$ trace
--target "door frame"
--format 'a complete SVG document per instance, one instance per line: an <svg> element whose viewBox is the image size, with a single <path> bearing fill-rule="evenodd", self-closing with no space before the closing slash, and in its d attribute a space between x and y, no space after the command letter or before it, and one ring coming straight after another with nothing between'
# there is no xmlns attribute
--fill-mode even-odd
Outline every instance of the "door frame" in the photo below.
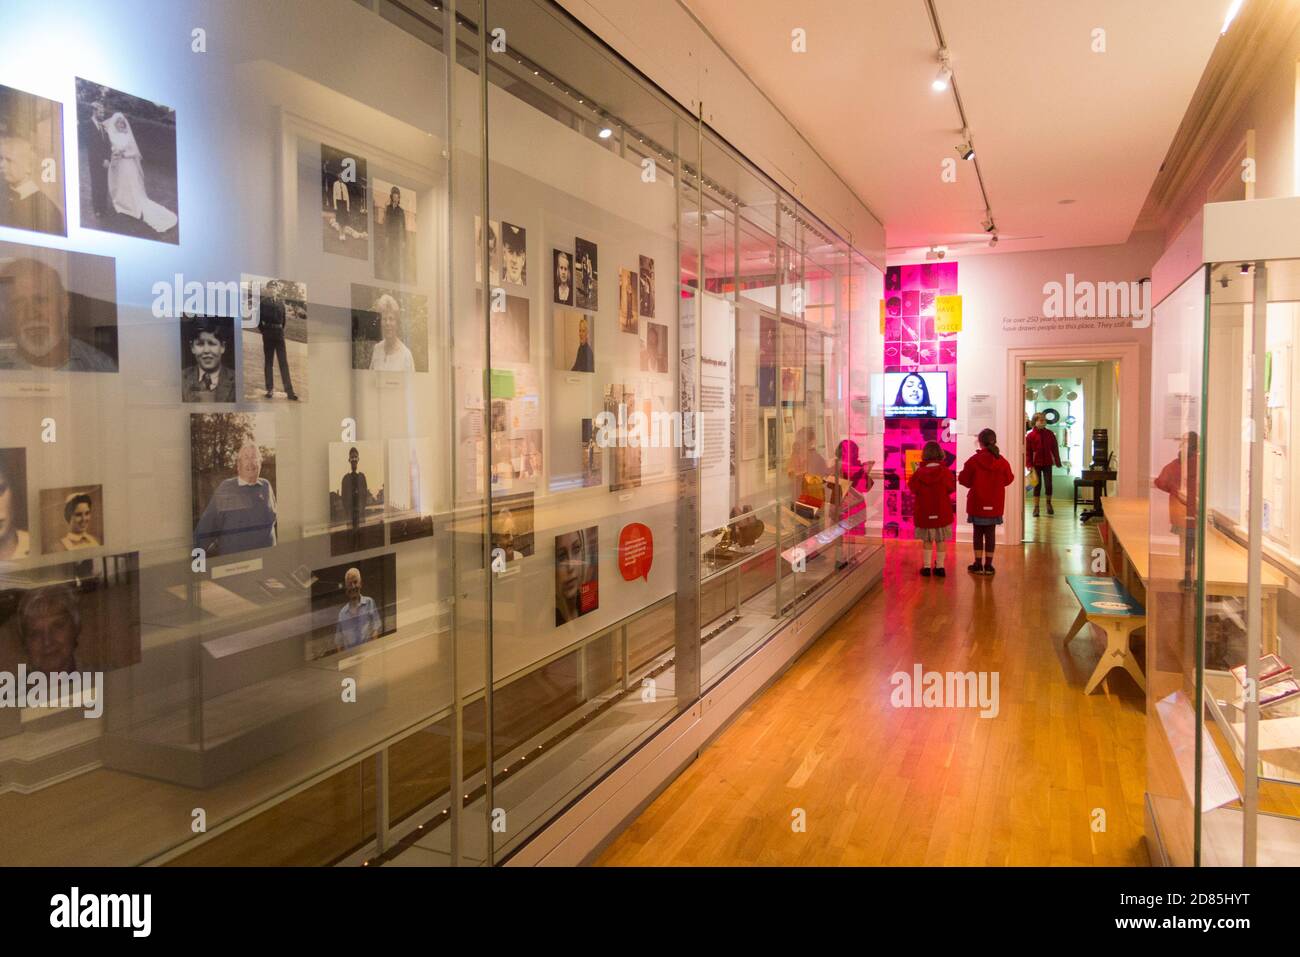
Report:
<svg viewBox="0 0 1300 957"><path fill-rule="evenodd" d="M1023 542L1025 495L1023 477L1024 461L1023 422L1023 386L1026 362L1049 363L1056 361L1116 361L1118 368L1119 390L1116 420L1120 427L1119 459L1121 467L1116 485L1116 495L1133 496L1138 494L1139 413L1142 408L1140 389L1140 342L1127 342L1064 344L1007 348L1006 393L1009 400L1003 416L1000 445L1009 461L1016 478L1009 490L1004 526L1005 544L1018 545Z"/></svg>

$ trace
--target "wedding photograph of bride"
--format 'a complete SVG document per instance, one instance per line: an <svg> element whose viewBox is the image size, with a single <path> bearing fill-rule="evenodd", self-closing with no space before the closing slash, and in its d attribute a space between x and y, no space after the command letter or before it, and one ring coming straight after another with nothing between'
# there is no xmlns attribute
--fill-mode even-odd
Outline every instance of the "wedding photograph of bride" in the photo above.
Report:
<svg viewBox="0 0 1300 957"><path fill-rule="evenodd" d="M176 122L174 109L77 77L76 82L81 222L83 227L179 245Z"/></svg>

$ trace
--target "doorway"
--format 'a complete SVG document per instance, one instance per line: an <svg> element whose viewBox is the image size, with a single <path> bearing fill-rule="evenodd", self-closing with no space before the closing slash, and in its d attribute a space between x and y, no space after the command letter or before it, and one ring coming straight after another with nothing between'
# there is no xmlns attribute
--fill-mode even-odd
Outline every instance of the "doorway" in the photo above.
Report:
<svg viewBox="0 0 1300 957"><path fill-rule="evenodd" d="M1061 360L1025 361L1019 394L1024 412L1021 434L1025 436L1023 480L1023 542L1043 544L1088 544L1097 538L1095 524L1079 521L1093 499L1094 487L1084 483L1084 472L1090 468L1096 455L1111 458L1110 452L1119 448L1120 401L1119 362L1113 359L1089 360ZM1039 449L1037 461L1030 461L1029 448ZM1107 483L1106 491L1113 493L1115 484Z"/></svg>

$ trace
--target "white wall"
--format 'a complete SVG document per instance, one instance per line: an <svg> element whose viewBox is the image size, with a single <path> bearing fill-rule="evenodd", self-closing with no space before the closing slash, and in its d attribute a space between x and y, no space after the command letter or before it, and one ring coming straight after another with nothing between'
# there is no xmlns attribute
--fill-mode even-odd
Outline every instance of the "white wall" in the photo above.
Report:
<svg viewBox="0 0 1300 957"><path fill-rule="evenodd" d="M1138 402L1121 403L1120 431L1133 430L1139 437L1136 461L1125 464L1119 491L1134 495L1147 486L1149 453L1144 425L1150 386L1150 330L1120 320L1082 319L1057 321L1045 332L1011 327L1017 320L1043 316L1045 283L1065 283L1067 273L1073 273L1077 282L1128 282L1147 277L1160 248L1159 236L1147 235L1123 245L981 255L959 261L958 288L963 300L963 328L958 343L958 464L975 452L976 442L961 423L967 412L967 398L974 392L996 396L999 440L1004 451L1019 442L1023 402L1021 394L1008 394L1008 353L1013 349L1107 343L1138 344ZM959 518L964 516L965 489L959 489ZM1040 361L1051 358L1050 354L1034 357ZM959 531L968 534L968 526L959 525Z"/></svg>

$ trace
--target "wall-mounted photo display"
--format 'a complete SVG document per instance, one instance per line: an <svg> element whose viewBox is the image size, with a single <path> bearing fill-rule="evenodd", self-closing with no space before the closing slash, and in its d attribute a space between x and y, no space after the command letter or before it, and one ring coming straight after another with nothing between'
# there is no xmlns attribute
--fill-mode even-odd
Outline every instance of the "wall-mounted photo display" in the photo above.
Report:
<svg viewBox="0 0 1300 957"><path fill-rule="evenodd" d="M573 274L573 255L565 250L553 249L553 302L562 305L572 305L574 293Z"/></svg>
<svg viewBox="0 0 1300 957"><path fill-rule="evenodd" d="M176 116L174 109L77 77L76 86L80 179L81 223L83 227L175 244L179 244Z"/></svg>
<svg viewBox="0 0 1300 957"><path fill-rule="evenodd" d="M181 398L183 402L202 403L234 403L237 397L234 337L234 320L226 317L184 316L178 324L178 330L181 364Z"/></svg>
<svg viewBox="0 0 1300 957"><path fill-rule="evenodd" d="M555 308L554 313L555 345L555 357L557 368L571 372L594 373L594 318L575 309Z"/></svg>
<svg viewBox="0 0 1300 957"><path fill-rule="evenodd" d="M525 483L534 483L541 480L543 471L543 434L541 429L514 429L511 435L509 449L511 473L513 480Z"/></svg>
<svg viewBox="0 0 1300 957"><path fill-rule="evenodd" d="M596 432L591 418L582 418L581 423L582 485L586 487L594 487L600 485L602 480L602 452L596 440Z"/></svg>
<svg viewBox="0 0 1300 957"><path fill-rule="evenodd" d="M244 276L242 286L245 297L241 334L243 369L243 398L247 400L284 398L295 401L308 399L308 309L305 283L289 280ZM279 388L276 387L276 370L279 374Z"/></svg>
<svg viewBox="0 0 1300 957"><path fill-rule="evenodd" d="M781 402L786 403L801 403L805 401L804 388L804 369L800 367L790 367L786 366L781 368Z"/></svg>
<svg viewBox="0 0 1300 957"><path fill-rule="evenodd" d="M527 283L527 261L526 228L502 221L501 226L502 282L523 287Z"/></svg>
<svg viewBox="0 0 1300 957"><path fill-rule="evenodd" d="M637 314L638 278L634 271L620 268L619 277L619 314L620 330L625 333L639 334L639 322Z"/></svg>
<svg viewBox="0 0 1300 957"><path fill-rule="evenodd" d="M96 484L41 490L39 502L42 552L48 554L100 547L106 544L103 527L103 486Z"/></svg>
<svg viewBox="0 0 1300 957"><path fill-rule="evenodd" d="M642 255L639 259L639 313L642 318L655 318L655 265L653 259Z"/></svg>
<svg viewBox="0 0 1300 957"><path fill-rule="evenodd" d="M383 522L385 510L385 464L384 445L381 440L330 443L328 452L330 536L331 554L336 555L380 547L384 544Z"/></svg>
<svg viewBox="0 0 1300 957"><path fill-rule="evenodd" d="M277 514L275 454L275 421L272 413L225 412L221 413L190 413L192 497L192 516L194 523L194 546L204 549L208 558L275 546Z"/></svg>
<svg viewBox="0 0 1300 957"><path fill-rule="evenodd" d="M383 372L428 372L428 301L425 295L353 283L351 289L352 311L352 368Z"/></svg>
<svg viewBox="0 0 1300 957"><path fill-rule="evenodd" d="M0 562L26 558L31 554L31 543L27 502L27 481L26 450L22 448L0 448Z"/></svg>
<svg viewBox="0 0 1300 957"><path fill-rule="evenodd" d="M364 158L322 143L321 149L322 207L322 227L323 247L325 252L366 260L370 257L367 162Z"/></svg>
<svg viewBox="0 0 1300 957"><path fill-rule="evenodd" d="M433 535L435 459L433 441L428 438L399 438L388 440L388 466L384 494L385 516L389 526L390 542L395 544Z"/></svg>
<svg viewBox="0 0 1300 957"><path fill-rule="evenodd" d="M579 238L575 238L574 264L574 297L573 304L576 308L594 311L598 309L598 244Z"/></svg>
<svg viewBox="0 0 1300 957"><path fill-rule="evenodd" d="M376 176L372 181L373 197L375 244L374 262L375 276L381 280L409 285L417 283L417 195L415 189L405 188Z"/></svg>
<svg viewBox="0 0 1300 957"><path fill-rule="evenodd" d="M111 258L42 247L0 242L0 370L38 369L73 372L118 372L118 337L115 274L115 262Z"/></svg>
<svg viewBox="0 0 1300 957"><path fill-rule="evenodd" d="M521 494L494 497L492 505L491 534L491 546L494 553L500 549L507 564L533 555L535 550L535 496L530 492Z"/></svg>
<svg viewBox="0 0 1300 957"><path fill-rule="evenodd" d="M647 321L641 334L640 361L640 370L645 372L668 373L668 325Z"/></svg>
<svg viewBox="0 0 1300 957"><path fill-rule="evenodd" d="M65 190L62 104L0 84L0 225L66 237Z"/></svg>
<svg viewBox="0 0 1300 957"><path fill-rule="evenodd" d="M555 559L555 582L556 626L561 625L597 610L599 606L599 567L598 526L589 527L557 534L554 541Z"/></svg>
<svg viewBox="0 0 1300 957"><path fill-rule="evenodd" d="M31 671L50 674L92 671L109 671L140 663L141 655L140 579L138 553L133 552L48 565L8 575L0 587L0 667L9 672L21 662Z"/></svg>
<svg viewBox="0 0 1300 957"><path fill-rule="evenodd" d="M499 221L489 220L487 238L489 265L489 285L495 285L500 282L501 254L500 233L501 229ZM483 238L481 217L475 215L475 282L483 283Z"/></svg>
<svg viewBox="0 0 1300 957"><path fill-rule="evenodd" d="M634 385L610 384L605 388L604 411L612 415L614 421L621 424L610 429L615 434L607 438L612 442L611 451L612 470L609 490L618 491L639 487L641 483L641 446L630 444L626 424L636 409L636 394Z"/></svg>
<svg viewBox="0 0 1300 957"><path fill-rule="evenodd" d="M493 364L505 362L524 363L529 362L531 351L530 315L530 300L525 297L506 295L493 297L490 328L492 359ZM480 315L483 307L481 290L476 295L476 305ZM498 311L495 307L499 305L503 308Z"/></svg>
<svg viewBox="0 0 1300 957"><path fill-rule="evenodd" d="M311 587L312 629L305 642L305 660L314 661L353 651L394 632L397 626L397 587L396 554L388 553L313 570L314 581Z"/></svg>

